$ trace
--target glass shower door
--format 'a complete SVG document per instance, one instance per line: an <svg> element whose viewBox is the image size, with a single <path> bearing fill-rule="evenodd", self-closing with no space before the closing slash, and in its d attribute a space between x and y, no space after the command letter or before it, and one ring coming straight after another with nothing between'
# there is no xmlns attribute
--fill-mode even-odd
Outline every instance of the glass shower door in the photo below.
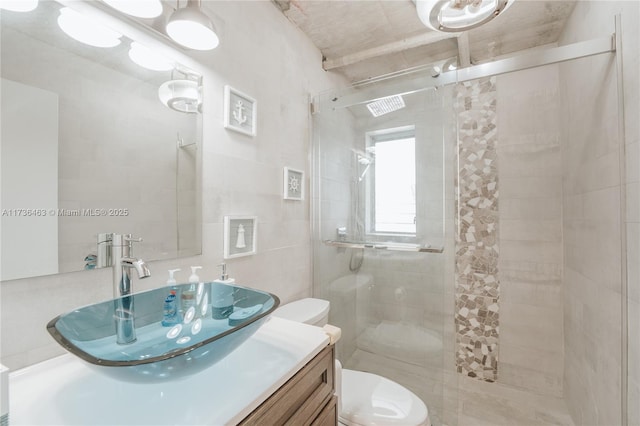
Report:
<svg viewBox="0 0 640 426"><path fill-rule="evenodd" d="M331 302L330 322L342 329L342 337L337 346L337 356L346 368L375 373L400 383L421 398L429 409L433 425L441 424L445 415L455 416L455 406L446 414L444 403L455 389L445 390L445 375L454 369L451 358L445 363L443 348L447 345L453 347L453 297L447 290L446 277L452 277L453 253L453 161L455 150L452 88L417 88L409 92L393 93L392 80L360 88L319 96L314 117L314 177L313 181L314 249L314 295ZM366 99L366 93L378 94L386 88L387 96L375 101ZM350 103L349 98L358 98L358 102Z"/></svg>

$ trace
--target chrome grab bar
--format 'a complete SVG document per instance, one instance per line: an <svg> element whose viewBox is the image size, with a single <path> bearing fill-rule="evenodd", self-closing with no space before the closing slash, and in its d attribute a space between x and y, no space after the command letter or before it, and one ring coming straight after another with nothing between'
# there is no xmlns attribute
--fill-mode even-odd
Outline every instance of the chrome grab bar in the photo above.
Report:
<svg viewBox="0 0 640 426"><path fill-rule="evenodd" d="M445 247L433 247L429 245L424 246L422 245L407 243L391 243L387 242L383 243L360 241L347 241L323 240L322 242L326 245L343 248L352 248L371 249L395 251L408 251L415 252L438 253L443 253Z"/></svg>

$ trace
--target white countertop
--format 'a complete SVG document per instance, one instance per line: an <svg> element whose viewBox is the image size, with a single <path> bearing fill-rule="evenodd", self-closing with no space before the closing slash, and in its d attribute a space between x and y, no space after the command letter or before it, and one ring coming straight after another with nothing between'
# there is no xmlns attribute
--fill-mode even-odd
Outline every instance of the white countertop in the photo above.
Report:
<svg viewBox="0 0 640 426"><path fill-rule="evenodd" d="M325 347L329 344L329 338L321 328L272 317L252 336L227 357L196 375L164 383L138 384L119 381L98 373L74 355L68 354L10 373L10 425L234 425L248 415Z"/></svg>

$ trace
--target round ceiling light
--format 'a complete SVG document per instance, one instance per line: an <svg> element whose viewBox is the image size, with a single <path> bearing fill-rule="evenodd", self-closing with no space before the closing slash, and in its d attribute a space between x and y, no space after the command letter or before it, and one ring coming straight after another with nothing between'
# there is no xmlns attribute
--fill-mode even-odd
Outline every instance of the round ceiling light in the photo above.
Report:
<svg viewBox="0 0 640 426"><path fill-rule="evenodd" d="M162 14L163 8L160 0L103 0L106 4L119 11L129 15L141 18L154 18L159 16Z"/></svg>
<svg viewBox="0 0 640 426"><path fill-rule="evenodd" d="M155 71L167 71L174 68L175 63L164 56L141 44L135 41L131 43L131 47L128 53L131 60L135 63L147 69Z"/></svg>
<svg viewBox="0 0 640 426"><path fill-rule="evenodd" d="M34 10L38 4L38 0L0 0L0 9L2 9L17 12L28 12Z"/></svg>
<svg viewBox="0 0 640 426"><path fill-rule="evenodd" d="M515 0L416 0L416 7L419 18L426 26L436 31L449 32L458 32L470 30L486 23L503 13Z"/></svg>
<svg viewBox="0 0 640 426"><path fill-rule="evenodd" d="M201 104L201 95L198 83L192 80L182 79L174 79L164 83L159 87L158 94L161 102L168 107L177 111L185 113L194 113L199 112L199 108Z"/></svg>
<svg viewBox="0 0 640 426"><path fill-rule="evenodd" d="M196 50L211 50L217 47L219 42L215 27L209 17L202 12L199 5L199 1L189 0L186 7L176 10L171 16L166 26L167 34L176 42L185 47Z"/></svg>
<svg viewBox="0 0 640 426"><path fill-rule="evenodd" d="M57 22L61 29L68 35L76 40L89 45L97 47L113 47L120 44L120 38L122 35L91 19L68 7L60 8L60 14Z"/></svg>

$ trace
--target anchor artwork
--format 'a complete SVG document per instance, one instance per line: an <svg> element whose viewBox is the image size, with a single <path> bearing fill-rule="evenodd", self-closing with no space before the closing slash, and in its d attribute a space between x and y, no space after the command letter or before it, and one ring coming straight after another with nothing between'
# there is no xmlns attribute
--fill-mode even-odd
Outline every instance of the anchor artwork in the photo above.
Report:
<svg viewBox="0 0 640 426"><path fill-rule="evenodd" d="M236 122L241 125L245 123L247 121L247 117L244 112L245 106L244 108L244 103L240 100L238 100L235 105L235 108L233 112L233 117Z"/></svg>
<svg viewBox="0 0 640 426"><path fill-rule="evenodd" d="M256 136L257 111L257 103L255 99L227 85L225 86L224 115L224 127L249 136Z"/></svg>

